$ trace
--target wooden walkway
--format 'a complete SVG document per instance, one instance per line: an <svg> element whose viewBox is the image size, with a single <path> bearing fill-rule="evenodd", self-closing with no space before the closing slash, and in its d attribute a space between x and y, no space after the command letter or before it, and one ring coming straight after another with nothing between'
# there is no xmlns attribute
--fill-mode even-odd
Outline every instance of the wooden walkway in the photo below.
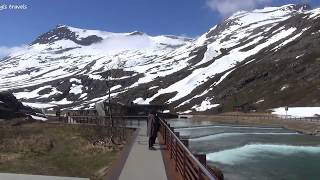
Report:
<svg viewBox="0 0 320 180"><path fill-rule="evenodd" d="M157 140L154 146L156 150L148 150L148 138L146 134L147 128L146 124L139 129L139 133L135 141L128 157L122 170L120 175L119 180L142 180L146 179L146 180L150 179L155 180L166 180L167 178L164 163L162 158L161 151L159 144Z"/></svg>

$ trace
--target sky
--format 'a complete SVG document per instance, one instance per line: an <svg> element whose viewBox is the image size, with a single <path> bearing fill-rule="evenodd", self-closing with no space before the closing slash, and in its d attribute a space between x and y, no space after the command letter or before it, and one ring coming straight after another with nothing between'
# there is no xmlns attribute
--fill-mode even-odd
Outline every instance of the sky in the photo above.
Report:
<svg viewBox="0 0 320 180"><path fill-rule="evenodd" d="M62 24L85 29L95 29L112 32L131 32L136 30L152 35L157 35L168 34L192 37L197 37L208 31L212 27L235 12L241 10L248 10L270 6L278 6L286 4L307 2L304 0L0 0L0 57L20 49L32 42L40 35L52 29L57 25ZM320 0L309 0L308 2L313 8L320 7Z"/></svg>

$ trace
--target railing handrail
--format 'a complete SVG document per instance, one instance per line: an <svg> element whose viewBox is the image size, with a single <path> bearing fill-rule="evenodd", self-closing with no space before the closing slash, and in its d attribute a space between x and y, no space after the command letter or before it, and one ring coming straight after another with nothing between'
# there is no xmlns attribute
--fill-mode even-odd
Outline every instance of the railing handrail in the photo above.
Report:
<svg viewBox="0 0 320 180"><path fill-rule="evenodd" d="M80 117L85 118L93 118L91 117L98 118L110 118L109 116L105 116L89 115L72 115L68 116L65 117L71 117L82 118ZM143 115L137 116L133 115L129 116L123 116L113 115L112 118L147 118L148 116ZM60 116L63 117L65 116Z"/></svg>
<svg viewBox="0 0 320 180"><path fill-rule="evenodd" d="M199 161L190 151L185 145L185 144L181 142L181 141L177 136L164 121L160 118L158 119L160 119L160 123L164 126L165 126L168 131L169 129L169 131L171 134L183 149L187 154L196 164L196 166L198 166L204 174L206 176L211 180L217 180L217 179L213 174L209 172L210 171L199 162Z"/></svg>

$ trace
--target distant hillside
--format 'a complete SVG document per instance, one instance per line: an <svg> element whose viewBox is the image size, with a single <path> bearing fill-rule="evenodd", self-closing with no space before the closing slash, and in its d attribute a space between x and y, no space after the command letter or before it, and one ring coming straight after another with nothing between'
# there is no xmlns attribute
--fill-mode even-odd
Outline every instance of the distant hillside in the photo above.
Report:
<svg viewBox="0 0 320 180"><path fill-rule="evenodd" d="M292 4L279 7L271 7L249 11L243 11L236 13L214 27L197 39L173 36L150 36L142 32L116 33L81 29L60 25L35 39L28 48L12 55L0 62L0 91L10 90L22 101L34 106L48 108L59 107L78 109L93 107L95 103L108 98L107 88L111 87L111 97L123 103L147 103L156 104L163 103L168 104L171 111L178 112L205 112L212 113L229 111L236 107L242 107L261 111L282 106L320 106L319 92L320 88L320 9L311 10L308 5L297 5Z"/></svg>

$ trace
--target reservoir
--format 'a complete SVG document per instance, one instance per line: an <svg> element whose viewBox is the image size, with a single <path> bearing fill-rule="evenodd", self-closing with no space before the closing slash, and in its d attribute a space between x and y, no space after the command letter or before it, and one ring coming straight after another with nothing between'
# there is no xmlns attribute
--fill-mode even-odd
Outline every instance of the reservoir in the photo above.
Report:
<svg viewBox="0 0 320 180"><path fill-rule="evenodd" d="M320 137L302 134L295 131L273 126L269 127L257 126L235 125L225 124L216 124L209 121L194 121L191 119L178 119L169 121L170 125L175 128L175 131L180 132L180 136L189 136L189 148L194 153L201 153L207 155L207 164L216 166L222 170L226 180L299 180L303 179L314 180L320 179Z"/></svg>

